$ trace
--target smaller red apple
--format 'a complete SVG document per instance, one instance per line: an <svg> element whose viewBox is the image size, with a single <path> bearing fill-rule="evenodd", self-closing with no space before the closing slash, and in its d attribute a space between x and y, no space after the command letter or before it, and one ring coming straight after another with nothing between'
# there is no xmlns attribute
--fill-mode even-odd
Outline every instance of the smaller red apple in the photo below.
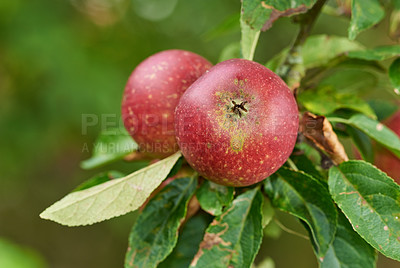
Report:
<svg viewBox="0 0 400 268"><path fill-rule="evenodd" d="M181 96L188 87L212 66L206 59L194 53L181 50L166 50L153 55L146 59L137 66L130 76L124 91L122 106L122 117L125 127L130 134L139 145L141 151L152 157L165 157L172 154L179 149L176 143L174 131L174 110Z"/></svg>
<svg viewBox="0 0 400 268"><path fill-rule="evenodd" d="M386 149L382 148L378 148L375 155L375 165L379 168L385 172L396 181L396 182L400 184L400 159L396 157L396 156ZM388 119L385 123L388 127L400 137L400 110L393 115L393 116Z"/></svg>

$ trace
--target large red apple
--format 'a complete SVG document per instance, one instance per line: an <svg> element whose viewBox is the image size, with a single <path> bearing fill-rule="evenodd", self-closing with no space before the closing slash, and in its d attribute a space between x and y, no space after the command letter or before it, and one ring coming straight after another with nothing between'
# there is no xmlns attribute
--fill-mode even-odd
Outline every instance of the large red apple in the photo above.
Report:
<svg viewBox="0 0 400 268"><path fill-rule="evenodd" d="M391 177L398 183L400 183L400 160L388 150L383 148L379 148L376 152L375 158L375 162L376 166L385 172ZM400 111L396 112L385 124L400 137Z"/></svg>
<svg viewBox="0 0 400 268"><path fill-rule="evenodd" d="M148 58L138 65L132 73L126 85L122 103L122 117L125 127L133 138L139 145L140 149L149 155L156 157L164 157L169 155L178 150L174 133L174 111L183 92L207 70L213 65L205 59L194 53L181 50L168 50L153 55Z"/></svg>
<svg viewBox="0 0 400 268"><path fill-rule="evenodd" d="M190 165L204 177L219 184L238 187L254 184L266 178L284 164L294 148L298 129L298 111L296 102L293 95L285 83L274 73L265 67L257 63L242 59L233 59L218 64L212 68L200 78L183 94L175 112L175 129L177 140L183 154Z"/></svg>

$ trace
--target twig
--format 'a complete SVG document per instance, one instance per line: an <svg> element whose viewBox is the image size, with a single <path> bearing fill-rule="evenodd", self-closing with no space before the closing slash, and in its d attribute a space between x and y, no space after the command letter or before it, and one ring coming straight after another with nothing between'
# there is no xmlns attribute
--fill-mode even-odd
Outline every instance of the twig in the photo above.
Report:
<svg viewBox="0 0 400 268"><path fill-rule="evenodd" d="M289 158L288 157L287 162L291 169L292 169L296 171L298 171L299 170L293 161Z"/></svg>
<svg viewBox="0 0 400 268"><path fill-rule="evenodd" d="M308 240L310 239L306 236L290 229L282 224L278 219L274 218L274 222L284 231L288 233L292 234L305 239Z"/></svg>
<svg viewBox="0 0 400 268"><path fill-rule="evenodd" d="M278 68L277 72L288 85L292 90L294 90L299 87L301 78L304 76L303 60L301 52L303 44L309 35L312 28L326 0L318 0L310 10L306 13L298 16L298 20L297 21L300 25L300 30L287 55L285 60L282 65Z"/></svg>

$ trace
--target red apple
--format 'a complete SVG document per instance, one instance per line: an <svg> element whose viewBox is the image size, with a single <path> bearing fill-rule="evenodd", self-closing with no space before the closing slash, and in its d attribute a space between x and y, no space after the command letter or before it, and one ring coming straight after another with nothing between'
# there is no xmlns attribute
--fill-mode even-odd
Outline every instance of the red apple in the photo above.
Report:
<svg viewBox="0 0 400 268"><path fill-rule="evenodd" d="M296 102L293 95L285 83L274 73L265 67L257 63L242 59L233 59L218 64L212 68L200 78L183 94L175 112L175 131L178 143L184 156L190 165L204 177L219 184L238 187L250 185L265 179L283 165L293 150L297 136L298 126L298 111Z"/></svg>
<svg viewBox="0 0 400 268"><path fill-rule="evenodd" d="M388 150L383 148L378 148L375 155L375 162L376 166L385 172L391 177L398 183L400 183L400 160ZM400 111L397 112L384 123L400 137Z"/></svg>
<svg viewBox="0 0 400 268"><path fill-rule="evenodd" d="M148 58L138 65L132 73L126 85L122 103L122 117L125 127L133 138L138 143L141 150L149 155L156 157L164 157L173 153L179 149L176 143L174 131L174 111L180 97L187 88L212 66L206 59L194 53L181 50L168 50L153 55Z"/></svg>

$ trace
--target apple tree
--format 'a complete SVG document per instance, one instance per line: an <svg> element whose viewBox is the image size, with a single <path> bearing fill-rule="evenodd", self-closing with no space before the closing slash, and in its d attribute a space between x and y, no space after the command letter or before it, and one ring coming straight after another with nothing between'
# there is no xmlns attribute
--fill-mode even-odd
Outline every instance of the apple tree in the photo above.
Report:
<svg viewBox="0 0 400 268"><path fill-rule="evenodd" d="M389 17L388 33L395 41L400 39L400 1L356 0L327 1L323 0L242 0L240 15L241 40L221 51L221 61L214 65L199 55L184 50L170 50L158 53L143 61L131 74L123 95L122 114L125 128L108 129L100 134L96 143L110 150L100 150L101 146L95 147L91 158L81 162L82 169L93 169L117 161L148 160L148 166L128 174L112 171L101 173L78 186L75 190L42 212L41 217L68 226L90 225L137 210L139 214L131 229L124 267L272 267L272 259L267 259L255 262L266 228L277 221L277 210L292 215L304 226L319 265L324 268L376 267L377 253L400 262L400 138L399 112L400 94L400 45L369 47L355 40L358 35ZM254 57L260 35L282 17L291 17L298 30L290 46L283 49L267 62L258 62ZM350 20L348 36L310 35L321 11L332 16L343 16ZM391 96L391 100L379 99L382 90Z"/></svg>

